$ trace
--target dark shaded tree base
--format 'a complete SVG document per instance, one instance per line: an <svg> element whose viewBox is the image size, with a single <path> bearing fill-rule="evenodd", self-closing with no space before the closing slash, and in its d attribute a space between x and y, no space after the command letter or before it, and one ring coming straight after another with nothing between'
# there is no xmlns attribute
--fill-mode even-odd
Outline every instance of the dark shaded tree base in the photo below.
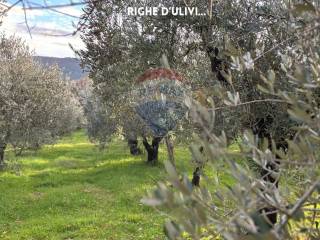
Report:
<svg viewBox="0 0 320 240"><path fill-rule="evenodd" d="M136 156L141 154L142 152L140 148L138 146L138 140L130 140L129 138L128 143L130 150L131 155Z"/></svg>
<svg viewBox="0 0 320 240"><path fill-rule="evenodd" d="M199 167L196 167L195 172L194 170L193 175L192 182L191 180L193 186L200 187L201 171L201 169L203 166ZM204 149L203 146L200 146L199 149L200 153L203 153Z"/></svg>
<svg viewBox="0 0 320 240"><path fill-rule="evenodd" d="M158 161L158 153L159 145L162 139L162 137L153 137L151 146L150 143L149 145L147 138L144 138L143 140L143 144L147 152L147 163L151 165L155 165Z"/></svg>
<svg viewBox="0 0 320 240"><path fill-rule="evenodd" d="M200 178L201 174L200 171L200 167L197 167L193 173L193 177L191 183L192 181L192 185L196 187L200 187Z"/></svg>
<svg viewBox="0 0 320 240"><path fill-rule="evenodd" d="M1 144L0 147L0 170L3 170L4 169L6 165L4 161L4 157L6 146L6 144Z"/></svg>

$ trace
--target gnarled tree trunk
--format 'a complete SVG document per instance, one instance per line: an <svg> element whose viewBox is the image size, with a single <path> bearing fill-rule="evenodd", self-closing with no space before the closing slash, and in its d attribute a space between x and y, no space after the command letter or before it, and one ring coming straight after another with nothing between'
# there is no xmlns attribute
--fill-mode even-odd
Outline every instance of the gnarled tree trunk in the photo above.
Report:
<svg viewBox="0 0 320 240"><path fill-rule="evenodd" d="M5 151L7 144L5 143L0 143L0 169L1 169L3 168L5 164L4 161L4 157Z"/></svg>
<svg viewBox="0 0 320 240"><path fill-rule="evenodd" d="M193 172L192 185L198 187L200 187L200 183L201 171L200 167L196 167L195 171Z"/></svg>
<svg viewBox="0 0 320 240"><path fill-rule="evenodd" d="M147 152L147 162L153 164L157 163L158 159L158 151L159 145L162 139L162 137L153 137L151 146L150 144L149 144L147 139L145 136L143 139L143 144Z"/></svg>
<svg viewBox="0 0 320 240"><path fill-rule="evenodd" d="M204 166L205 165L200 165L202 166L197 166L194 171L193 174L192 181L191 181L193 186L198 187L200 187L201 172ZM199 146L201 147L199 149L200 153L203 153L203 149L204 150L203 146Z"/></svg>
<svg viewBox="0 0 320 240"><path fill-rule="evenodd" d="M135 156L138 155L142 154L141 153L141 149L138 146L138 142L137 138L133 139L128 139L128 145L130 149L130 153Z"/></svg>

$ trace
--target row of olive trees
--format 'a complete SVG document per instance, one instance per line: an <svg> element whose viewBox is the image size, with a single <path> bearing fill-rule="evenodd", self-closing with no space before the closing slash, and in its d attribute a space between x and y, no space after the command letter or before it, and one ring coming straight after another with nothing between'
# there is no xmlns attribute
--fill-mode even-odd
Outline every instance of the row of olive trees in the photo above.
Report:
<svg viewBox="0 0 320 240"><path fill-rule="evenodd" d="M85 119L85 127L90 141L98 144L101 149L105 147L107 143L116 131L116 125L108 109L101 100L101 98L96 94L92 85L92 80L87 77L80 80L75 81L73 88L82 107Z"/></svg>
<svg viewBox="0 0 320 240"><path fill-rule="evenodd" d="M81 115L81 109L78 101L73 94L57 67L45 67L33 61L31 52L25 43L15 37L8 37L2 34L0 37L0 164L4 165L4 151L9 143L18 153L25 149L36 149L40 147L44 144L53 143L57 137L70 132L79 126Z"/></svg>

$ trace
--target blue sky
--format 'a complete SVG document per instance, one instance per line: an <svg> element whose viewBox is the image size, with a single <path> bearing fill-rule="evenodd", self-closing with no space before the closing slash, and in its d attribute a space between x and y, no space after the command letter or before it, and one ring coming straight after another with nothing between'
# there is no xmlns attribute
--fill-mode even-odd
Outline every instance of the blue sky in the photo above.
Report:
<svg viewBox="0 0 320 240"><path fill-rule="evenodd" d="M72 16L69 16L49 10L31 10L27 11L28 24L31 30L32 38L30 36L27 30L24 18L25 18L21 3L10 10L6 17L3 19L3 23L0 29L1 31L5 31L8 35L15 35L23 39L34 51L35 55L61 57L74 57L74 54L70 48L69 43L73 45L77 49L84 48L84 46L79 36L80 35L72 36L62 36L71 33L75 30L73 24L77 24L78 18L82 13L82 9L83 5L77 6L71 6L54 9ZM41 5L62 5L70 3L70 0L25 0L25 2L29 4L30 7L35 7ZM12 4L18 0L8 0L7 5ZM81 0L73 0L73 2L81 2Z"/></svg>

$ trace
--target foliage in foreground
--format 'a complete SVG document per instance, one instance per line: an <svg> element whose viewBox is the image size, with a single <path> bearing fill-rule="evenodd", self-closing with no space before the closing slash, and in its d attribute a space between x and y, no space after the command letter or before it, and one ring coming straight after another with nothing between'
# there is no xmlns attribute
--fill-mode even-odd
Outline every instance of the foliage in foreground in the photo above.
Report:
<svg viewBox="0 0 320 240"><path fill-rule="evenodd" d="M303 1L305 2L287 6L287 30L288 38L267 50L263 50L264 46L258 44L264 33L256 36L254 48L245 53L239 45L234 46L231 38L225 43L224 56L230 60L230 71L222 72L229 86L225 95L219 94L225 105L216 107L213 100L208 100L212 106L208 109L191 100L187 100L193 120L200 126L201 130L197 144L190 148L195 161L201 166L208 163L215 171L228 173L235 184L230 185L222 184L218 174L214 181L209 181L200 188L194 188L187 177L180 178L177 172L169 162L166 165L174 190L161 183L150 197L143 200L146 204L153 206L164 206L171 211L171 219L166 222L166 234L171 239L183 239L186 235L194 239L206 237L221 237L228 240L245 239L293 239L299 236L308 239L320 239L319 217L320 187L319 169L320 125L319 93L320 85L320 54L319 50L320 36L319 26L320 10L318 1ZM260 114L266 114L276 108L274 117L266 119L264 130L269 134L254 135L250 129L241 133L240 153L228 152L228 140L224 132L217 135L214 131L216 110L240 109L245 117L252 113L251 109L260 104ZM235 87L239 81L244 81L250 79L258 80L253 89L257 91L256 98L244 102L243 92L253 92L252 88L239 90ZM269 62L259 60L269 55L274 60ZM276 131L267 131L268 126L281 127ZM269 215L277 216L276 222L270 222ZM293 134L282 135L281 128ZM215 190L207 189L207 185L215 185ZM282 145L278 145L280 137L284 137ZM203 152L199 151L199 144L203 146ZM274 28L269 31L278 32ZM260 73L258 78L253 77ZM280 119L275 118L281 114Z"/></svg>

